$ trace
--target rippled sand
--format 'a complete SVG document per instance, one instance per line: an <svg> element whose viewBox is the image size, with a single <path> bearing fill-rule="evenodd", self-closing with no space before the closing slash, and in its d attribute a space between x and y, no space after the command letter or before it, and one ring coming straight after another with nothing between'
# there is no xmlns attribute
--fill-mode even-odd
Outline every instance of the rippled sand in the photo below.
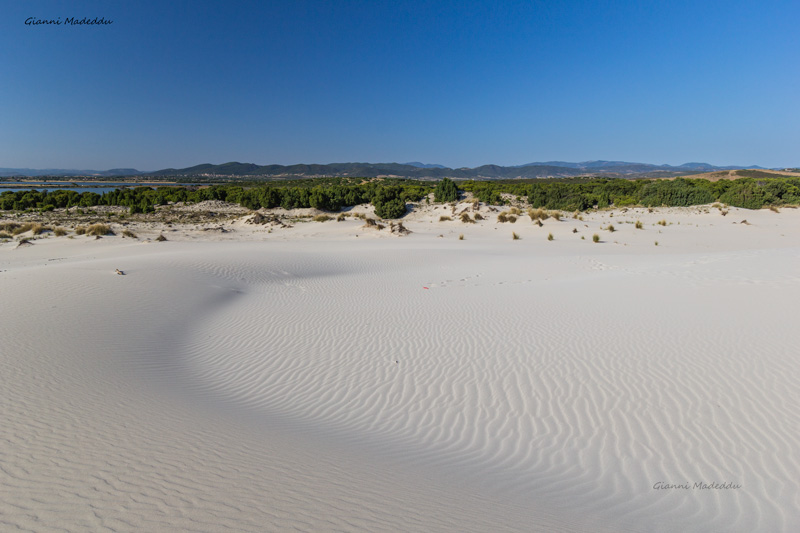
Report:
<svg viewBox="0 0 800 533"><path fill-rule="evenodd" d="M28 248L0 245L2 427L0 431L0 527L32 530L353 531L791 531L799 528L798 390L796 309L800 290L800 240L796 213L747 212L750 227L672 210L681 226L657 227L653 219L642 231L626 224L599 245L572 234L573 221L548 222L558 236L546 242L546 227L489 225L464 227L411 220L412 235L379 239L348 224L309 225L294 235L227 242L133 242L116 238L38 241ZM589 236L607 222L598 215L580 231ZM726 488L698 488L697 483L729 483ZM469 234L462 242L451 236L452 228ZM516 242L505 235L513 229L524 237Z"/></svg>

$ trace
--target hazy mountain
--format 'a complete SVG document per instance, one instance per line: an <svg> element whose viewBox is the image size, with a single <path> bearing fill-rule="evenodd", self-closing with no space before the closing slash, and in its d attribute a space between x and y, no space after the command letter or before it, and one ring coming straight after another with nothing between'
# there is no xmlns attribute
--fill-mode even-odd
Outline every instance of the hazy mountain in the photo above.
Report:
<svg viewBox="0 0 800 533"><path fill-rule="evenodd" d="M170 168L148 173L129 168L113 169L102 171L90 170L39 169L0 168L0 177L71 176L105 177L122 176L148 176L157 177L170 176L245 179L333 176L383 177L397 177L423 179L435 179L446 177L461 179L505 179L584 176L627 177L668 177L721 170L762 169L758 166L731 166L719 167L705 163L691 162L677 166L618 161L595 160L579 162L548 161L515 166L484 165L473 168L449 168L441 165L416 162L402 164L354 162L346 163L279 165L259 165L251 163L230 162L218 165L206 163L180 169Z"/></svg>
<svg viewBox="0 0 800 533"><path fill-rule="evenodd" d="M126 168L105 170L106 171L90 170L64 169L41 169L19 168L0 168L0 177L26 177L49 176L95 176L100 177L123 176L132 176L144 174L143 172L133 169Z"/></svg>
<svg viewBox="0 0 800 533"><path fill-rule="evenodd" d="M437 164L426 164L419 162L409 162L404 164L407 165L413 166L419 168L447 168L447 167Z"/></svg>

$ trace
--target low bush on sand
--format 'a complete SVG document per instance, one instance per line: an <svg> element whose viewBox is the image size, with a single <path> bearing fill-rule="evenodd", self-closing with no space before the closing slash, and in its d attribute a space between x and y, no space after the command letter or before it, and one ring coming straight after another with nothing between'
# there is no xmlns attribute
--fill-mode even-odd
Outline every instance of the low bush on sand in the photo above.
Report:
<svg viewBox="0 0 800 533"><path fill-rule="evenodd" d="M461 214L460 218L461 222L466 223L475 223L475 220L472 219L469 214L465 212Z"/></svg>
<svg viewBox="0 0 800 533"><path fill-rule="evenodd" d="M635 228L638 229L643 229L643 225L642 222L637 220L635 224Z"/></svg>
<svg viewBox="0 0 800 533"><path fill-rule="evenodd" d="M324 214L320 214L313 217L314 222L325 222L332 219L331 218L330 216Z"/></svg>
<svg viewBox="0 0 800 533"><path fill-rule="evenodd" d="M504 212L502 212L498 214L497 218L497 222L502 223L503 223L507 222L508 218L506 213Z"/></svg>
<svg viewBox="0 0 800 533"><path fill-rule="evenodd" d="M614 226L610 224L609 224L607 228L608 231L613 233L615 230Z"/></svg>
<svg viewBox="0 0 800 533"><path fill-rule="evenodd" d="M67 230L64 228L60 227L56 227L53 231L55 235L55 236L60 237L64 236L67 234Z"/></svg>
<svg viewBox="0 0 800 533"><path fill-rule="evenodd" d="M598 243L600 242L600 238L598 234L593 234L593 235L592 239L594 243Z"/></svg>
<svg viewBox="0 0 800 533"><path fill-rule="evenodd" d="M460 234L458 238L460 240L464 240L464 234Z"/></svg>
<svg viewBox="0 0 800 533"><path fill-rule="evenodd" d="M86 234L86 227L82 226L77 226L75 229L76 236L77 235L82 235Z"/></svg>
<svg viewBox="0 0 800 533"><path fill-rule="evenodd" d="M452 219L451 217L442 215L439 219L439 222L452 221Z"/></svg>
<svg viewBox="0 0 800 533"><path fill-rule="evenodd" d="M162 242L167 241L167 238L162 234L160 234L155 240L158 242Z"/></svg>
<svg viewBox="0 0 800 533"><path fill-rule="evenodd" d="M520 238L520 236L514 232L512 232L512 240L519 240Z"/></svg>
<svg viewBox="0 0 800 533"><path fill-rule="evenodd" d="M667 224L666 220L665 219L663 219L659 221L658 220L657 224L662 226L666 226Z"/></svg>
<svg viewBox="0 0 800 533"><path fill-rule="evenodd" d="M484 217L479 213L475 213L474 217L475 221L485 220L484 219Z"/></svg>
<svg viewBox="0 0 800 533"><path fill-rule="evenodd" d="M125 229L122 233L123 237L136 238L137 238L137 235L133 232L131 230Z"/></svg>
<svg viewBox="0 0 800 533"><path fill-rule="evenodd" d="M552 233L549 233L548 236L548 241L550 241L554 240L554 237Z"/></svg>

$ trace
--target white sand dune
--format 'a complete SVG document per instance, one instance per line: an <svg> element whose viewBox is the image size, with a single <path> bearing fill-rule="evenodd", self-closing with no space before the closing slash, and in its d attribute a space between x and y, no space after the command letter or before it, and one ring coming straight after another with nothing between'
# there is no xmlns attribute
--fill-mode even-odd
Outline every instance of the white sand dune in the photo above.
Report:
<svg viewBox="0 0 800 533"><path fill-rule="evenodd" d="M39 241L27 248L0 247L2 427L0 431L0 528L29 530L354 531L800 531L800 422L795 312L800 294L800 241L796 213L745 212L752 226L724 224L694 212L673 210L668 213L681 226L653 227L665 212L653 213L644 232L627 225L598 245L572 234L573 221L536 226L475 225L410 220L411 237L378 239L343 222L314 225L255 241L134 243L120 239ZM590 236L605 221L597 214L580 233ZM728 484L724 489L698 488L698 482ZM451 226L467 239L446 238ZM558 235L552 243L543 238L549 227ZM509 239L511 228L522 235L520 242Z"/></svg>

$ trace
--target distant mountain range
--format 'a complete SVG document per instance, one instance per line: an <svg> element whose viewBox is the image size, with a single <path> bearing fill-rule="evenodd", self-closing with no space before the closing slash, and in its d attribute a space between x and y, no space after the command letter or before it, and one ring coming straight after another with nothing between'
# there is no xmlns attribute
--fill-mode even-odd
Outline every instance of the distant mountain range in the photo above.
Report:
<svg viewBox="0 0 800 533"><path fill-rule="evenodd" d="M413 162L403 164L393 163L351 163L276 165L258 165L250 163L231 162L219 165L203 164L181 169L170 168L152 172L142 172L135 169L87 170L0 168L0 177L76 176L97 177L121 177L125 176L148 177L194 177L244 179L334 176L425 178L435 179L445 177L460 179L503 179L581 176L590 175L613 177L670 177L722 170L753 169L764 169L759 166L716 166L705 163L687 163L677 166L615 161L598 160L575 163L558 161L538 162L514 166L485 165L473 168L449 168L442 165Z"/></svg>

